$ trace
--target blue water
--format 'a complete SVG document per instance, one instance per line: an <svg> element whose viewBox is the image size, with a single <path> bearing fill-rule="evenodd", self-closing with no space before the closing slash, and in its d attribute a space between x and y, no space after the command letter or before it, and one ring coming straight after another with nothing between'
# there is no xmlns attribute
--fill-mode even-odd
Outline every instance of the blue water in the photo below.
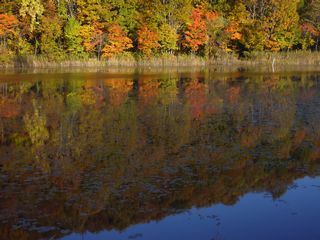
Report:
<svg viewBox="0 0 320 240"><path fill-rule="evenodd" d="M193 208L182 213L167 217L160 221L152 221L148 223L140 224L132 226L122 232L116 231L105 231L98 233L72 234L62 239L67 240L105 240L110 239L114 240L127 239L143 239L164 240L177 239L192 240L196 239L215 240L253 240L288 239L293 240L310 239L320 239L320 177L314 178L307 177L295 182L281 198L275 199L268 193L249 193L239 199L238 203L233 206L228 206L220 204L206 207L207 208Z"/></svg>

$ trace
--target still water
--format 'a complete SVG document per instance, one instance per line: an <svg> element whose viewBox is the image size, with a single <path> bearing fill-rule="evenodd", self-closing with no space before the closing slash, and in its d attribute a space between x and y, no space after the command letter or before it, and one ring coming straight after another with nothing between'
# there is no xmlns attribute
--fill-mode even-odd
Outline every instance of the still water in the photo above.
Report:
<svg viewBox="0 0 320 240"><path fill-rule="evenodd" d="M320 72L310 71L286 71L273 73L245 70L222 72L206 69L178 71L174 70L158 71L129 70L114 72L109 70L52 72L46 71L35 73L25 72L0 74L0 239L13 240L63 239L67 240L112 239L221 240L320 239Z"/></svg>

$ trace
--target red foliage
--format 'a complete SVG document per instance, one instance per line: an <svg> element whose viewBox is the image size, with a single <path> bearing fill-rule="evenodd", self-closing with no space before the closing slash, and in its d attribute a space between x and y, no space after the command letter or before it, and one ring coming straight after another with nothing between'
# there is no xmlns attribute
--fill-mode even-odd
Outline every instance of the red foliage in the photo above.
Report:
<svg viewBox="0 0 320 240"><path fill-rule="evenodd" d="M207 29L206 20L206 14L203 8L202 7L198 7L193 9L191 17L191 21L192 22L187 25L187 29L185 33L184 40L182 43L185 48L190 48L194 53L198 50L201 45L205 44L208 40ZM211 18L214 16L210 13L207 17Z"/></svg>
<svg viewBox="0 0 320 240"><path fill-rule="evenodd" d="M6 14L0 14L0 36L2 36L10 33L14 33L14 27L17 25L18 21L16 17L12 15Z"/></svg>

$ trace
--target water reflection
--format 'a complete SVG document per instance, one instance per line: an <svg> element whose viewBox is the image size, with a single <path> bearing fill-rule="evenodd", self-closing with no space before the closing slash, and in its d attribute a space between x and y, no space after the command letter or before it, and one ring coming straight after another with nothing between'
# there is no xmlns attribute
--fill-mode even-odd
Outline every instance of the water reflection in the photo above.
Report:
<svg viewBox="0 0 320 240"><path fill-rule="evenodd" d="M6 81L4 74L0 80L0 116L0 235L5 239L49 239L67 236L75 238L78 233L123 230L153 220L160 220L173 214L184 213L195 207L202 207L226 205L233 206L230 214L237 213L236 209L245 210L238 201L243 195L254 192L269 192L274 199L281 198L295 180L307 176L318 176L320 167L320 95L319 86L320 74L258 74L238 73L219 75L203 71L188 73L136 74L114 75L99 73L17 75L15 80ZM263 210L261 197L251 201L257 211ZM129 238L142 238L141 232L134 232ZM151 229L155 233L162 233L160 227ZM256 227L263 227L266 223L261 221ZM203 228L207 235L210 228ZM314 212L320 213L319 207Z"/></svg>
<svg viewBox="0 0 320 240"><path fill-rule="evenodd" d="M80 234L75 233L63 238L66 240L100 240L111 239L115 240L130 239L151 239L155 240L170 239L199 239L214 240L241 239L253 240L286 239L294 240L305 239L319 239L319 234L318 225L320 218L318 200L320 196L319 186L313 184L320 181L319 177L315 179L305 178L290 187L290 191L278 199L272 199L271 195L267 193L254 193L248 194L240 198L236 205L232 206L227 206L220 204L202 208L192 208L181 213L169 216L160 221L152 221L145 224L141 224L130 227L124 231L105 231L97 233L88 232Z"/></svg>

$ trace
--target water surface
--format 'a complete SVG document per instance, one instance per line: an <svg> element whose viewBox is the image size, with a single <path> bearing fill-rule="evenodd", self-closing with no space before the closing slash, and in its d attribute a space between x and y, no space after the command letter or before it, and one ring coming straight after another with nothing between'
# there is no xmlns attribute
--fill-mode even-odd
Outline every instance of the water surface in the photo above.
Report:
<svg viewBox="0 0 320 240"><path fill-rule="evenodd" d="M12 72L0 74L0 239L58 239L75 240L80 239L236 239L320 239L320 83L320 73L313 71L296 72L288 71L273 73L241 70L229 72L217 72L211 69L200 70L166 71L131 71L115 72L103 70L95 71L18 73Z"/></svg>

